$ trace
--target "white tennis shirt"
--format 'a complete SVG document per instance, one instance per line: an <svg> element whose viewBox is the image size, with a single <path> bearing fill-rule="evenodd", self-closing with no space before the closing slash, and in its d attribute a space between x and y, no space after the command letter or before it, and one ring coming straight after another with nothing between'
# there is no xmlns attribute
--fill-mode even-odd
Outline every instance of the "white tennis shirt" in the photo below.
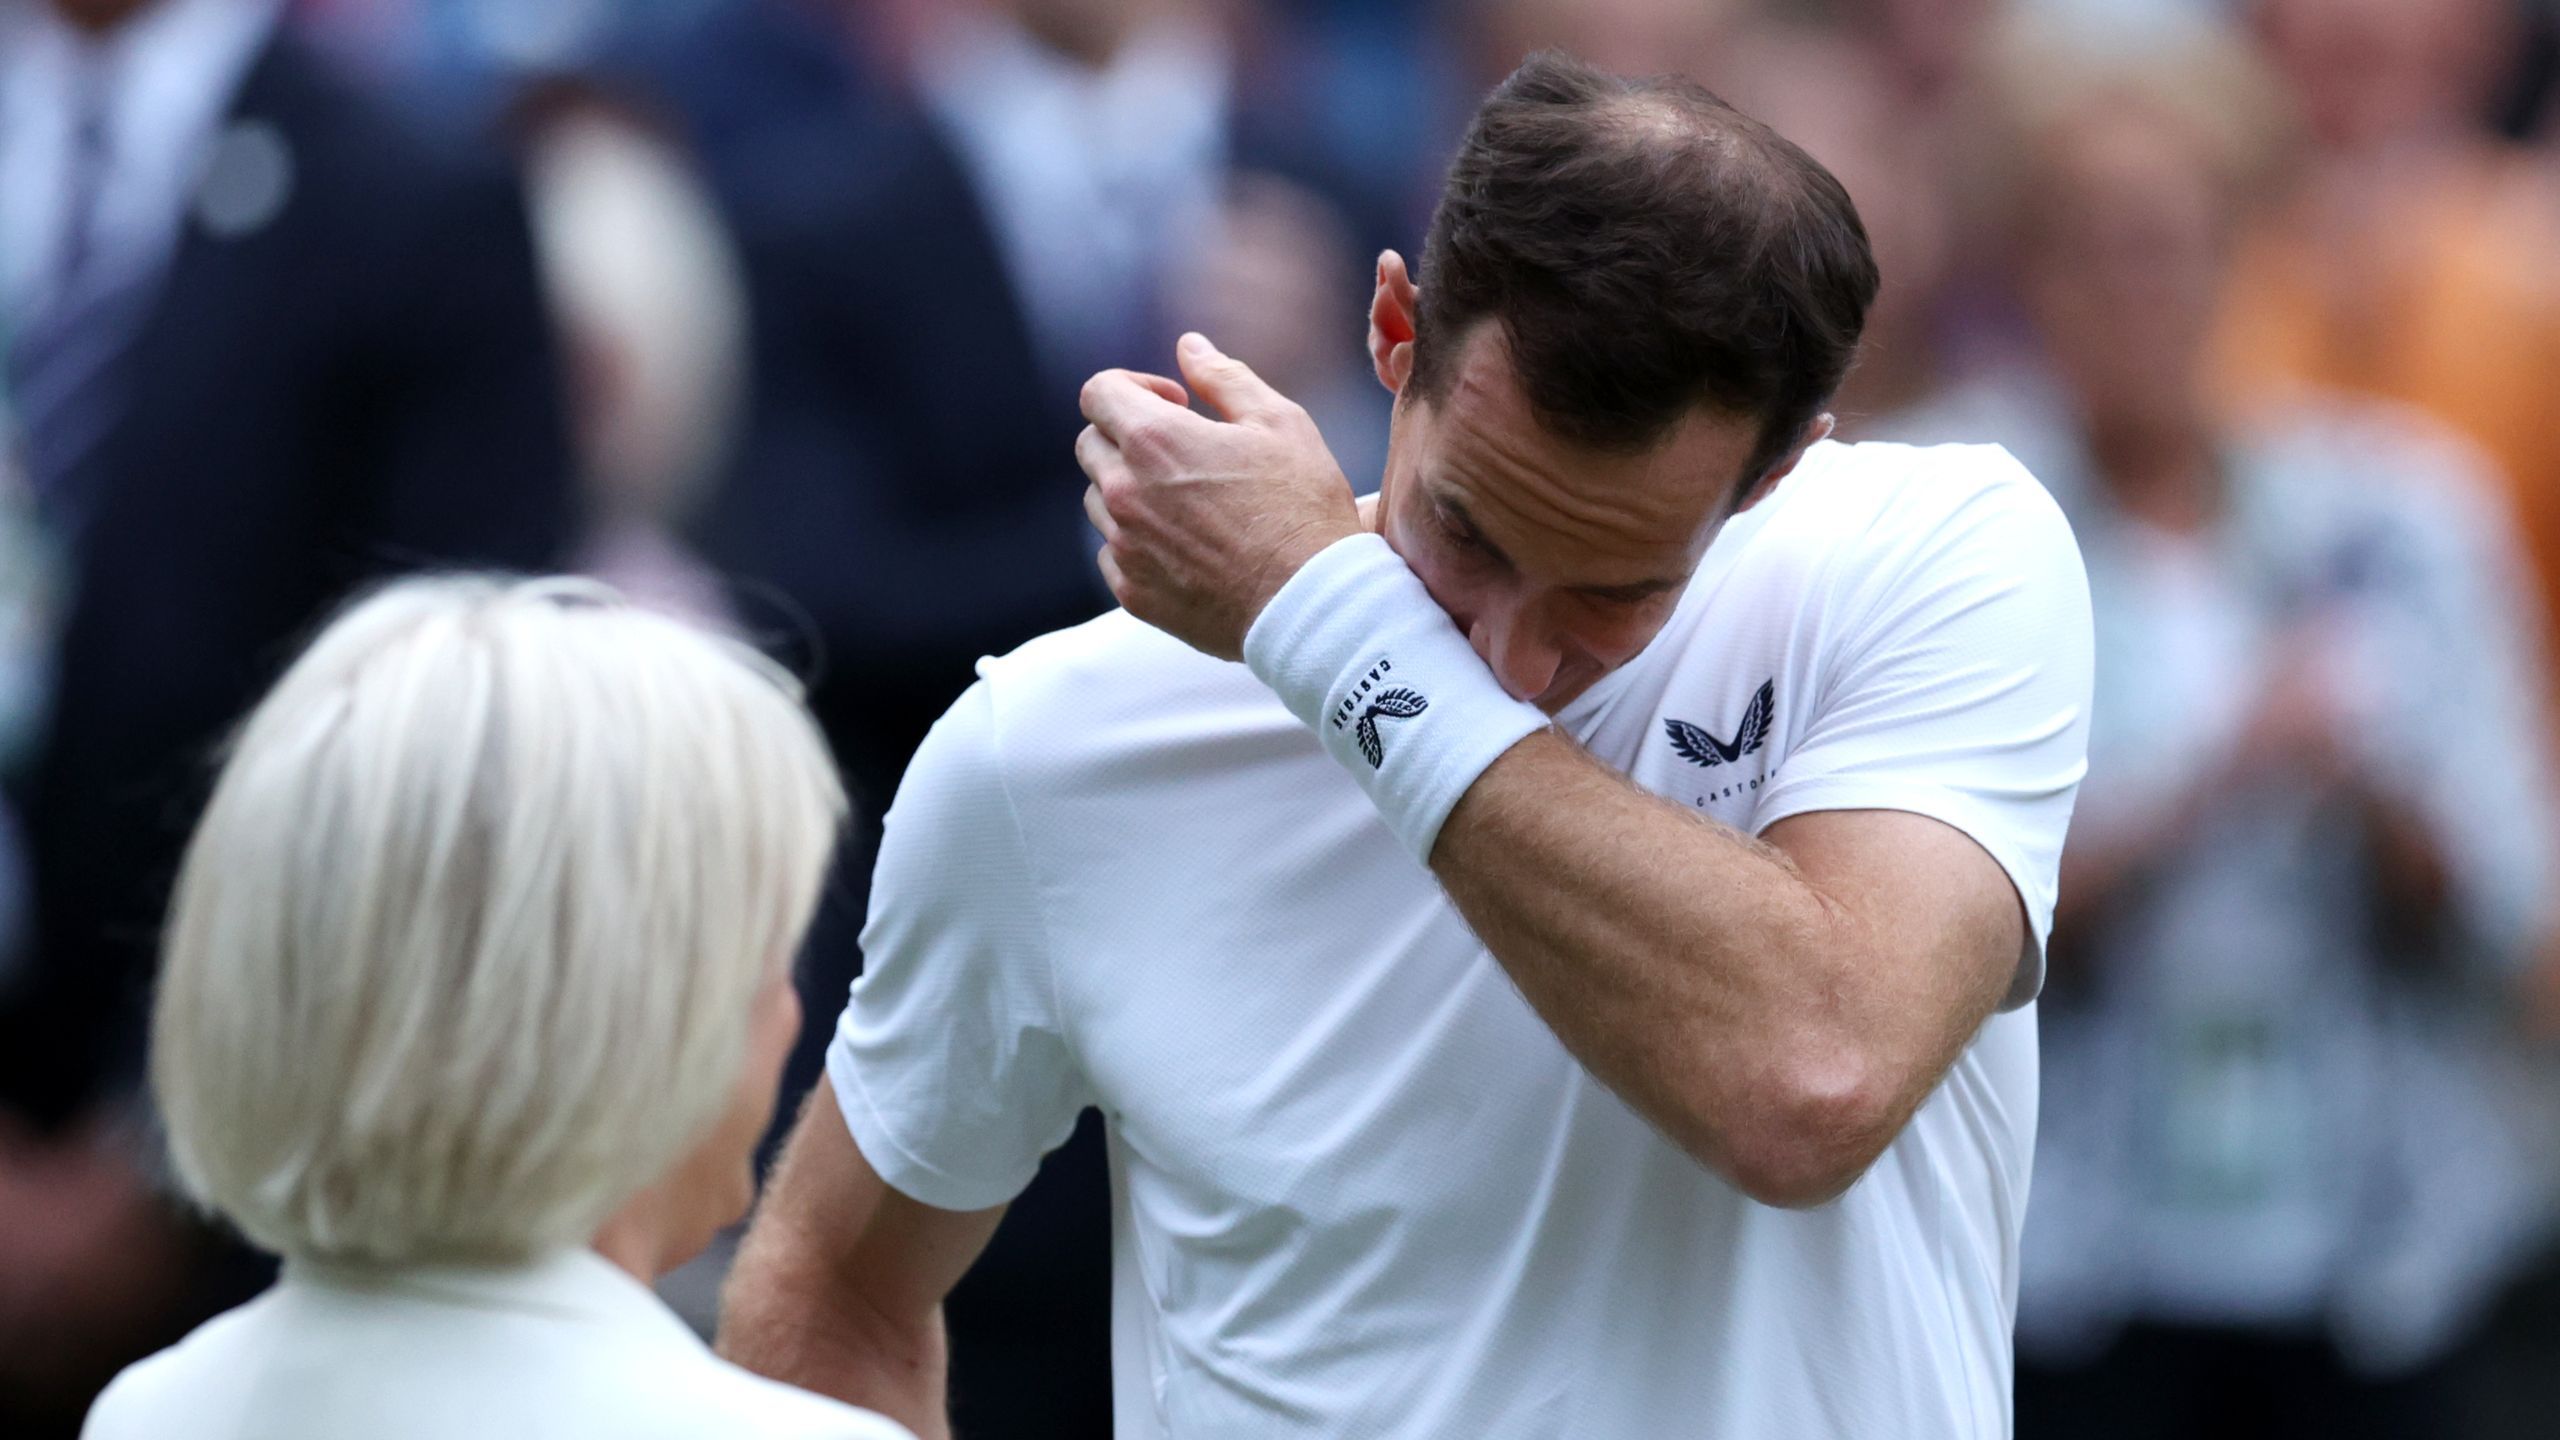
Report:
<svg viewBox="0 0 2560 1440"><path fill-rule="evenodd" d="M839 1025L829 1073L855 1141L888 1183L925 1204L967 1211L1009 1201L1089 1104L1107 1115L1113 1178L1117 1433L1149 1437L1734 1437L2005 1437L2019 1238L2037 1110L2034 995L2065 829L2084 764L2092 645L2085 577L2066 521L2039 485L1999 448L1826 444L1718 537L1663 634L1558 717L1594 754L1670 800L1749 833L1805 811L1892 808L1936 817L1974 837L2013 879L2032 924L2015 991L1877 1165L1839 1200L1805 1212L1760 1206L1661 1137L1571 1058L1350 778L1243 666L1210 659L1121 612L993 659L920 750L886 819L860 979Z"/></svg>

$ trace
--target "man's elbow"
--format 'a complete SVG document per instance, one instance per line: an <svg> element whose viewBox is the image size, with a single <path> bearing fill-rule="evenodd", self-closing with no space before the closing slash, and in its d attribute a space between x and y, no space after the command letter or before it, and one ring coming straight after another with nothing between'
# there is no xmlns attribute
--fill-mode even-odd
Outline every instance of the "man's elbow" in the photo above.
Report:
<svg viewBox="0 0 2560 1440"><path fill-rule="evenodd" d="M1807 1209L1827 1203L1849 1190L1889 1147L1905 1117L1889 1080L1874 1067L1860 1062L1801 1066L1771 1081L1723 1130L1709 1162L1748 1198L1780 1209Z"/></svg>

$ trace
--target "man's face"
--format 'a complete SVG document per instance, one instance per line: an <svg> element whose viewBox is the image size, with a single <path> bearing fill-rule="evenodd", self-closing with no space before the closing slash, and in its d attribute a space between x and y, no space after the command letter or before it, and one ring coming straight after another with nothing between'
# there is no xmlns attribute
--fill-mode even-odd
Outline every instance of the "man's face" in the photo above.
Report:
<svg viewBox="0 0 2560 1440"><path fill-rule="evenodd" d="M1553 714L1643 649L1667 621L1696 565L1727 517L1757 436L1750 420L1700 410L1645 454L1616 455L1563 443L1538 423L1515 380L1498 327L1484 323L1462 338L1462 361L1442 399L1407 396L1397 406L1378 510L1378 526L1510 692Z"/></svg>

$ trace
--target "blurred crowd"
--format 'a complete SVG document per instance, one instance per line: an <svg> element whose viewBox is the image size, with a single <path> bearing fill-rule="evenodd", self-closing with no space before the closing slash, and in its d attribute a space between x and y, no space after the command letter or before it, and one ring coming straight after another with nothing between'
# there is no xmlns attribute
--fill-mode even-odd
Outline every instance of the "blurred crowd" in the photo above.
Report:
<svg viewBox="0 0 2560 1440"><path fill-rule="evenodd" d="M2042 1005L2045 1098L2019 1314L2021 1435L2548 1435L2560 1408L2560 794L2553 761L2560 557L2560 6L2537 0L646 0L0 0L0 1208L0 1433L65 1434L114 1369L265 1282L264 1262L171 1209L135 1078L158 913L222 733L331 604L371 579L422 567L572 568L769 645L804 674L860 816L801 970L810 1022L784 1094L806 1090L852 974L871 839L907 756L984 655L1104 609L1071 448L1078 383L1107 365L1164 370L1179 331L1200 328L1312 410L1356 485L1375 484L1389 418L1362 351L1369 272L1380 248L1414 249L1449 148L1478 95L1529 50L1554 45L1623 72L1694 74L1836 170L1870 226L1886 285L1839 413L1845 439L2006 443L2065 503L2087 559L2099 628L2097 716ZM1107 1434L1108 1177L1090 1116L951 1304L959 1428L980 1437ZM716 1258L684 1298L705 1319Z"/></svg>

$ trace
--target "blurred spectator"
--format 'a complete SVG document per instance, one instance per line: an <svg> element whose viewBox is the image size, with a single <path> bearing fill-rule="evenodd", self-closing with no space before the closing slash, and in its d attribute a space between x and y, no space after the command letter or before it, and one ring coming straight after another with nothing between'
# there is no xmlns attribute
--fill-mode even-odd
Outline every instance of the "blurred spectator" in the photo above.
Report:
<svg viewBox="0 0 2560 1440"><path fill-rule="evenodd" d="M38 877L38 992L0 1044L0 1096L48 1119L70 1115L134 1059L127 1027L206 746L239 712L279 648L351 584L388 569L428 564L538 564L555 554L567 529L565 446L549 338L513 181L481 158L395 127L321 68L257 0L60 0L16 15L0 186L10 230L11 385L41 519L69 554L72 582L48 731L27 814Z"/></svg>
<svg viewBox="0 0 2560 1440"><path fill-rule="evenodd" d="M1144 0L876 7L755 0L715 15L645 76L679 114L731 221L748 281L752 378L740 454L696 527L706 556L735 578L752 628L811 640L812 701L857 796L857 830L810 948L804 992L813 1017L785 1093L810 1085L853 972L873 834L913 747L971 678L976 659L1104 610L1072 452L1082 380L1109 365L1165 369L1181 328L1234 326L1236 353L1287 372L1351 440L1381 436L1387 397L1362 381L1367 263L1321 163L1265 139L1304 131L1250 112L1231 35L1215 9ZM1108 1433L1107 1188L1098 1125L1058 1152L950 1306L959 1425L977 1435Z"/></svg>
<svg viewBox="0 0 2560 1440"><path fill-rule="evenodd" d="M2264 398L2307 383L2406 400L2460 429L2499 462L2541 583L2546 616L2560 622L2560 429L2549 423L2550 399L2560 368L2560 169L2495 137L2486 126L2521 39L2513 0L2257 0L2255 17L2268 54L2290 81L2302 108L2307 139L2296 184L2254 227L2235 264L2220 336L2223 369L2243 393Z"/></svg>
<svg viewBox="0 0 2560 1440"><path fill-rule="evenodd" d="M717 580L677 536L730 462L744 389L746 326L744 281L720 217L681 149L654 133L636 114L583 87L562 83L542 88L522 109L536 247L563 344L588 526L571 568L607 581L623 595L652 608L715 624L727 615Z"/></svg>
<svg viewBox="0 0 2560 1440"><path fill-rule="evenodd" d="M922 732L967 682L976 657L1101 610L1071 454L1077 387L1107 363L1163 367L1188 316L1171 315L1168 288L1199 273L1190 260L1231 219L1266 232L1271 208L1249 197L1231 209L1229 179L1246 170L1277 170L1328 196L1324 177L1244 144L1261 127L1236 113L1228 49L1212 18L1162 3L956 5L919 14L894 45L859 29L865 6L748 0L686 38L648 78L679 113L731 220L749 280L753 381L741 455L698 527L709 556L739 577L773 588L814 630L825 659L813 698L867 811L877 814ZM1345 248L1338 364L1359 367L1366 255ZM1328 237L1339 223L1316 202L1314 234Z"/></svg>
<svg viewBox="0 0 2560 1440"><path fill-rule="evenodd" d="M1464 0L1465 38L1473 52L1478 79L1487 87L1511 71L1528 52L1557 48L1609 71L1630 75L1679 73L1703 79L1714 73L1721 49L1752 11L1750 0ZM1470 110L1478 96L1466 96Z"/></svg>
<svg viewBox="0 0 2560 1440"><path fill-rule="evenodd" d="M2099 647L2090 775L2075 822L2043 1011L2044 1105L2019 1304L2021 1436L2436 1436L2454 1432L2445 1363L2534 1239L2546 1207L2506 1024L2513 983L2545 925L2552 850L2536 632L2494 499L2471 452L2413 416L2349 400L2308 397L2237 420L2223 410L2206 361L2215 300L2272 115L2266 83L2227 38L2183 29L2136 42L2025 45L2008 68L2016 142L2014 261L2041 350L1899 429L1911 437L1997 438L2011 445L2071 509L2090 572Z"/></svg>
<svg viewBox="0 0 2560 1440"><path fill-rule="evenodd" d="M794 1100L812 1084L852 976L878 820L914 747L984 655L1099 612L1108 601L1090 578L1073 458L1074 384L1042 350L974 178L955 143L856 47L854 7L750 0L672 50L661 91L678 106L732 223L748 281L752 380L740 453L697 528L706 555L742 584L738 599L752 629L810 642L794 659L854 796L854 825L802 967L806 1028L782 1088ZM1017 1207L975 1280L950 1308L957 1414L983 1436L1107 1434L1107 1219L1098 1136L1089 1132L1059 1154Z"/></svg>
<svg viewBox="0 0 2560 1440"><path fill-rule="evenodd" d="M1881 57L1897 104L1921 116L1942 112L1962 101L1985 29L2007 11L2075 11L2104 18L2172 9L2214 9L2228 0L1771 0L1766 9L1791 12L1858 37Z"/></svg>
<svg viewBox="0 0 2560 1440"><path fill-rule="evenodd" d="M1886 51L1840 27L1765 22L1742 29L1701 77L1736 106L1771 125L1827 166L1848 191L1870 236L1884 282L1870 312L1857 363L1834 402L1844 438L1860 438L1867 422L1917 405L1939 386L1949 365L1948 287L1955 277L1958 226L1953 106L1916 107Z"/></svg>
<svg viewBox="0 0 2560 1440"><path fill-rule="evenodd" d="M1963 339L1961 317L1948 314L1957 281L1964 173L1956 163L1965 108L1959 86L1981 23L1992 7L1979 0L1816 0L1755 4L1748 0L1617 0L1595 6L1551 0L1472 0L1460 12L1469 29L1460 36L1484 76L1499 76L1527 50L1552 46L1626 73L1687 73L1802 146L1843 181L1866 223L1885 279L1856 368L1837 399L1843 435L1855 439L1866 421L1915 405L1933 390Z"/></svg>
<svg viewBox="0 0 2560 1440"><path fill-rule="evenodd" d="M1248 356L1262 379L1307 408L1358 492L1374 491L1384 468L1390 399L1366 368L1344 363L1351 327L1343 277L1362 268L1348 224L1336 208L1308 186L1270 174L1246 174L1231 180L1199 241L1172 257L1166 309L1187 327L1214 336L1227 353Z"/></svg>
<svg viewBox="0 0 2560 1440"><path fill-rule="evenodd" d="M139 1176L109 1105L137 1070L140 1014L167 883L214 745L300 631L354 583L416 565L543 565L569 533L566 436L521 202L510 176L467 146L397 124L279 27L275 0L53 0L0 11L0 314L6 316L9 402L39 523L68 568L44 737L23 787L37 926L25 973L0 1002L1 1273L71 1281L0 1317L0 1428L28 1434L7 1394L31 1353L88 1349L40 1374L74 1417L92 1367L130 1357L131 1326L183 1323L185 1316L118 1308L142 1292L62 1267L81 1254L126 1266L183 1242L150 1236Z"/></svg>

